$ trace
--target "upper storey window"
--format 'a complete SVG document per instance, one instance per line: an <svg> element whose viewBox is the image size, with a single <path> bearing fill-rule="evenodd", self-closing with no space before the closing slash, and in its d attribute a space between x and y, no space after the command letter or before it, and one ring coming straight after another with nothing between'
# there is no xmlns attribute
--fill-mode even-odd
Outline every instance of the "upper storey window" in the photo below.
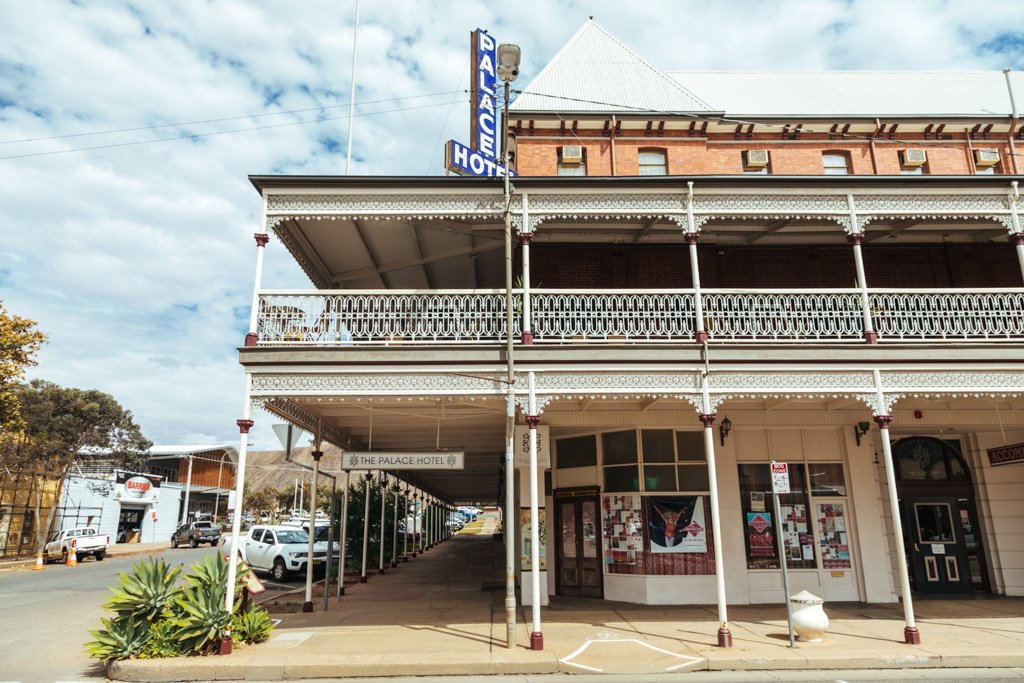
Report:
<svg viewBox="0 0 1024 683"><path fill-rule="evenodd" d="M566 145L558 148L557 176L587 176L586 159L586 149L580 145Z"/></svg>
<svg viewBox="0 0 1024 683"><path fill-rule="evenodd" d="M662 175L667 175L667 158L665 150L639 150L639 175L643 176Z"/></svg>
<svg viewBox="0 0 1024 683"><path fill-rule="evenodd" d="M850 163L848 154L840 152L825 152L823 155L823 166L824 174L829 175L846 175L850 173Z"/></svg>

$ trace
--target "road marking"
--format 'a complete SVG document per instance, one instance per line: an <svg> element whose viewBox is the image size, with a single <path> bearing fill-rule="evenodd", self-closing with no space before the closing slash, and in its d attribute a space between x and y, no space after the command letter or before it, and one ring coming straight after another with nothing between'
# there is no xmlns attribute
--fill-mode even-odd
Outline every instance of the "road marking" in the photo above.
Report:
<svg viewBox="0 0 1024 683"><path fill-rule="evenodd" d="M684 660L682 663L665 668L664 671L669 672L693 665L704 660L697 658L672 652L635 638L626 638L607 632L600 632L592 638L586 639L582 645L575 651L558 662L598 673L603 673L602 669L573 662L571 660L584 652L594 643L634 643L655 651L664 654Z"/></svg>

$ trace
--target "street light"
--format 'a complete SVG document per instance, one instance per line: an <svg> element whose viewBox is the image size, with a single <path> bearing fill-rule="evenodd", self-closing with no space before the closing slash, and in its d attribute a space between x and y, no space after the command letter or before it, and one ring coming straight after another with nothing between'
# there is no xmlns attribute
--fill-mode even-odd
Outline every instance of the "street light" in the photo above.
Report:
<svg viewBox="0 0 1024 683"><path fill-rule="evenodd" d="M510 164L509 154L510 150L508 126L508 116L510 85L518 76L521 51L517 45L502 44L497 47L497 76L504 84L502 152L504 170L504 251L505 261L507 393L505 473L505 518L511 520L514 513L514 468L513 461L514 439L514 388L515 382L513 328L514 328L512 290L513 277L512 270L513 255L512 246ZM515 648L516 640L515 556L514 534L505 533L506 565L505 603L506 617L506 649Z"/></svg>

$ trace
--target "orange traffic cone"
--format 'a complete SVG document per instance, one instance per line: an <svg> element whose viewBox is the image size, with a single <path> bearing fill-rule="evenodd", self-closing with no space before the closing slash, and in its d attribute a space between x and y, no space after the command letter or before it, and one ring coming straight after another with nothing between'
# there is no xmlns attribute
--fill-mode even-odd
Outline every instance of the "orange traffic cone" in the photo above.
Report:
<svg viewBox="0 0 1024 683"><path fill-rule="evenodd" d="M65 564L72 567L77 566L77 552L73 549L67 553L66 560Z"/></svg>
<svg viewBox="0 0 1024 683"><path fill-rule="evenodd" d="M36 571L45 569L43 558L43 554L38 552L36 562L33 568Z"/></svg>

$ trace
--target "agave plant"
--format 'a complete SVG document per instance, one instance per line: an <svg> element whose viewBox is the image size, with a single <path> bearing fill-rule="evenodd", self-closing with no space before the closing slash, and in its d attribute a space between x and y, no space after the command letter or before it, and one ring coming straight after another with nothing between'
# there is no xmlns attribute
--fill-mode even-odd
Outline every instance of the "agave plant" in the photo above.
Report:
<svg viewBox="0 0 1024 683"><path fill-rule="evenodd" d="M232 636L235 643L256 643L265 641L269 638L273 625L265 609L257 605L252 605L247 610L236 613L232 621Z"/></svg>
<svg viewBox="0 0 1024 683"><path fill-rule="evenodd" d="M116 587L111 588L113 595L104 607L117 613L119 619L126 616L138 620L151 622L164 614L176 592L176 584L181 567L170 568L162 559L149 558L132 566L131 573L121 573Z"/></svg>
<svg viewBox="0 0 1024 683"><path fill-rule="evenodd" d="M186 586L174 603L177 623L176 636L189 651L208 652L231 631L232 615L224 611L228 570L228 562L219 554L208 556L191 567L191 574L186 577ZM236 597L244 584L245 571L240 565L237 569L235 588ZM236 614L240 611L241 601L236 600L234 610Z"/></svg>
<svg viewBox="0 0 1024 683"><path fill-rule="evenodd" d="M123 617L112 619L101 619L105 628L91 633L95 640L86 644L86 648L91 657L107 662L115 660L125 659L139 655L149 638L150 622L143 620Z"/></svg>

